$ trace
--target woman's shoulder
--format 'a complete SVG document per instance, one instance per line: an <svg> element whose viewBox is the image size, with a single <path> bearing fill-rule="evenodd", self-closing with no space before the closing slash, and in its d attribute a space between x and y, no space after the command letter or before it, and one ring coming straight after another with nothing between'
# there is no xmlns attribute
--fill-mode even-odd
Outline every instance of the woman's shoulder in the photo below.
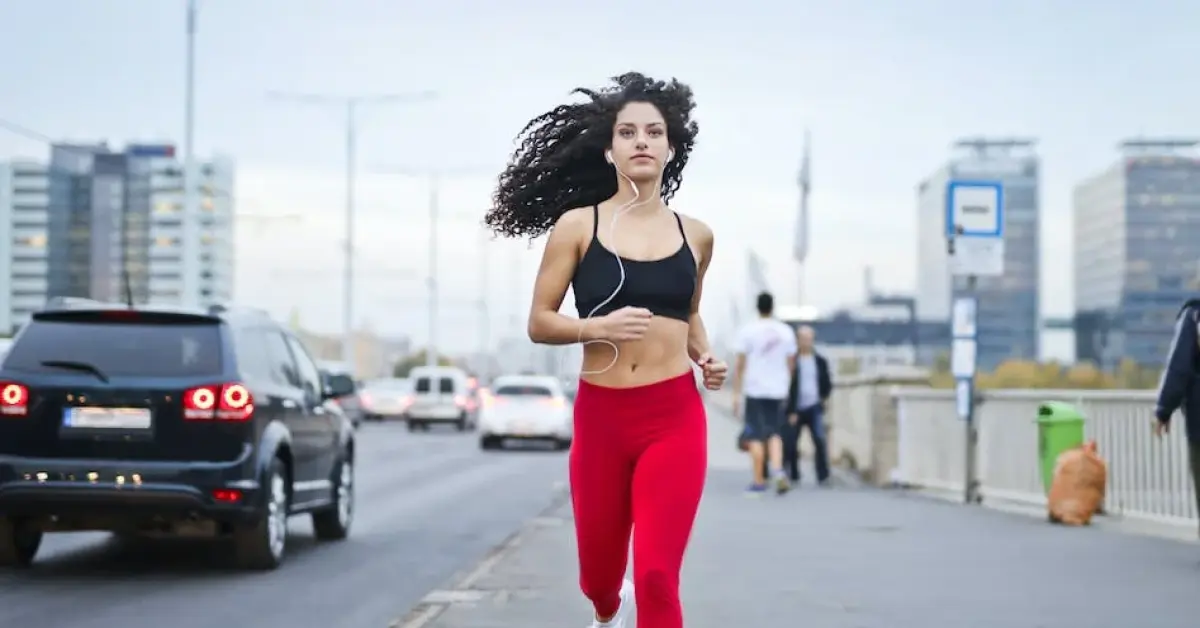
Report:
<svg viewBox="0 0 1200 628"><path fill-rule="evenodd" d="M688 215L682 212L676 211L682 223L685 232L689 239L693 239L702 244L711 245L714 235L712 230L707 223L697 218Z"/></svg>
<svg viewBox="0 0 1200 628"><path fill-rule="evenodd" d="M565 210L555 222L554 229L575 233L585 229L590 233L594 219L592 207L579 207Z"/></svg>

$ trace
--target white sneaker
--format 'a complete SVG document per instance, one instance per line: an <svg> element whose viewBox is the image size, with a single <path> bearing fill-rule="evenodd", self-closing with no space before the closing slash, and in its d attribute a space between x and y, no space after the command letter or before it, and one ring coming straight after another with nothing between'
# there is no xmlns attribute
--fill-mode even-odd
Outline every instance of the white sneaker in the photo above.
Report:
<svg viewBox="0 0 1200 628"><path fill-rule="evenodd" d="M594 618L589 628L625 628L627 620L630 616L634 594L633 585L632 581L628 579L624 579L620 591L620 600L618 609L612 618L606 622L601 622Z"/></svg>

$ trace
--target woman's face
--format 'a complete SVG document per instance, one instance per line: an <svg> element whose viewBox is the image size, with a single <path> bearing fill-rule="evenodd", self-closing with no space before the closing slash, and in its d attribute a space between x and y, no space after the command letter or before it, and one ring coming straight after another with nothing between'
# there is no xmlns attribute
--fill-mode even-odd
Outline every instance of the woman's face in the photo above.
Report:
<svg viewBox="0 0 1200 628"><path fill-rule="evenodd" d="M661 113L653 104L641 102L633 102L624 106L618 113L613 130L611 151L614 164L622 173L634 180L647 180L657 178L665 167L670 149L665 121Z"/></svg>

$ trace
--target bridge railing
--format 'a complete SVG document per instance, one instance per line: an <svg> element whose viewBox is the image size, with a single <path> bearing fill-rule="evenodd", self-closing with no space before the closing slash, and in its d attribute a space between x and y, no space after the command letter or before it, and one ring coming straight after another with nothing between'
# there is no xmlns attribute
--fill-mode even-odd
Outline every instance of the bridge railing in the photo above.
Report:
<svg viewBox="0 0 1200 628"><path fill-rule="evenodd" d="M1038 406L1045 401L1062 401L1076 405L1085 414L1085 437L1096 440L1099 453L1109 466L1105 513L1162 524L1196 526L1198 515L1189 472L1186 437L1180 420L1169 434L1159 439L1151 433L1154 398L1152 391L1028 390L983 390L978 410L977 475L981 497L1044 506L1046 499L1041 479L1036 418ZM890 392L895 402L897 422L897 464L893 479L909 485L962 492L965 483L966 435L964 423L958 419L953 391L916 387L896 387Z"/></svg>
<svg viewBox="0 0 1200 628"><path fill-rule="evenodd" d="M1062 401L1076 406L1085 415L1085 436L1094 440L1109 469L1105 515L1188 529L1193 535L1200 521L1192 486L1183 421L1177 417L1169 434L1160 439L1152 434L1153 391L1125 390L986 390L979 393L976 476L984 503L1006 502L1045 507L1038 447L1038 406L1047 401ZM831 459L859 473L867 481L878 485L897 484L962 494L966 483L966 425L958 418L953 390L930 388L922 374L838 376L827 418ZM717 406L728 407L727 396L713 395ZM808 438L801 439L802 451L810 450Z"/></svg>

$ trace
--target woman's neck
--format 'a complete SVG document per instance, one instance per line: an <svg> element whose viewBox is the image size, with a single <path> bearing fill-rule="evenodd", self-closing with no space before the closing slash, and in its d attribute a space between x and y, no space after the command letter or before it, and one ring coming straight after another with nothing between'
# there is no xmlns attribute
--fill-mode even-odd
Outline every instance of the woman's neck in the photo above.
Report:
<svg viewBox="0 0 1200 628"><path fill-rule="evenodd" d="M661 184L657 181L637 182L636 187L636 193L633 184L619 176L617 191L609 200L619 206L632 205L630 211L654 211L666 206L661 199Z"/></svg>

